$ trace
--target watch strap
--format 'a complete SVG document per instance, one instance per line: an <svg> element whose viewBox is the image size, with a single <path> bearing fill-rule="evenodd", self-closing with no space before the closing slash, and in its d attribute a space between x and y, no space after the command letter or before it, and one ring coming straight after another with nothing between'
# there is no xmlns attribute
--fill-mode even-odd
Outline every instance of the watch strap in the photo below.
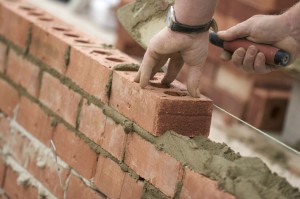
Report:
<svg viewBox="0 0 300 199"><path fill-rule="evenodd" d="M187 33L198 33L207 32L210 28L215 22L214 18L213 20L212 18L208 23L198 26L192 26L184 24L177 22L171 24L170 29L173 31Z"/></svg>

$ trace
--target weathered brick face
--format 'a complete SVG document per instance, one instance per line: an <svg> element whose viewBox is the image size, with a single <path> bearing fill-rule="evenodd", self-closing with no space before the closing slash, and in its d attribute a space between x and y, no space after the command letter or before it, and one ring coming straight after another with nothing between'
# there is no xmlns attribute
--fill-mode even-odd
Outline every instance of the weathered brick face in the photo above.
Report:
<svg viewBox="0 0 300 199"><path fill-rule="evenodd" d="M22 0L0 0L0 187L8 198L90 198L94 199L115 198L129 199L142 198L183 198L187 197L196 198L200 195L197 186L208 195L221 198L235 198L217 186L217 182L201 174L190 170L186 161L173 154L162 150L165 145L155 143L164 135L171 130L183 135L184 139L200 135L208 136L212 112L212 101L204 96L199 99L189 97L183 85L176 81L168 88L160 85L161 74L145 89L141 89L139 85L132 80L137 71L132 70L139 63L127 55L113 48L109 48L100 41L96 41L83 33L78 32L54 17ZM86 47L78 47L78 43L84 43ZM95 44L100 47L94 48Z"/></svg>

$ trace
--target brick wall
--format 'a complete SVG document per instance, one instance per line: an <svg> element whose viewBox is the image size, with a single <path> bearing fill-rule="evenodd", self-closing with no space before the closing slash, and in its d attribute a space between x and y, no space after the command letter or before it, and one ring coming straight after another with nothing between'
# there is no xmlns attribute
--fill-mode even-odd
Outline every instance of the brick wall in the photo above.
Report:
<svg viewBox="0 0 300 199"><path fill-rule="evenodd" d="M239 170L240 160L260 162L247 167L251 171L259 170L254 165L265 165L259 160L241 157L224 144L213 143L206 138L209 133L212 110L212 101L204 96L199 99L190 98L183 86L178 82L173 83L169 88L163 87L158 83L162 75L157 75L148 87L142 90L133 80L138 64L135 60L106 44L91 38L24 1L12 0L0 0L0 145L1 149L0 164L0 176L1 198L79 198L187 198L247 198L247 190L241 191L240 182L248 177L243 174L232 175L232 168ZM299 196L299 190L292 188L284 179L272 174L267 167L258 174L279 180L267 188L264 183L257 187L250 184L261 182L249 179L249 197L254 190L265 196L266 190L277 189L279 183L286 183L284 187L293 192L295 196ZM218 165L223 162L231 166L221 169ZM286 192L280 189L276 193L285 197Z"/></svg>

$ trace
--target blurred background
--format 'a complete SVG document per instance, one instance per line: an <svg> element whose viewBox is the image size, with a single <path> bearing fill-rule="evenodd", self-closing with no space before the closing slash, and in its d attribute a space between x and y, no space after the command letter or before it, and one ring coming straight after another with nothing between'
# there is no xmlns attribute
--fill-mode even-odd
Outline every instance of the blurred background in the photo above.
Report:
<svg viewBox="0 0 300 199"><path fill-rule="evenodd" d="M222 61L219 57L222 50L211 45L208 58L200 84L201 92L212 99L214 103L254 127L249 127L231 115L218 110L214 111L210 138L218 142L224 142L236 151L243 155L260 157L276 172L284 176L295 186L300 187L300 152L300 127L300 61L295 62L291 70L279 71L261 75L247 73L235 67L229 62ZM95 38L115 47L137 59L141 60L145 51L130 37L117 20L116 9L134 0L28 0L42 8ZM234 0L226 1L220 0L214 16L219 26L219 30L226 29L256 14L280 14L299 1L296 0L267 0L263 1L255 0ZM185 82L185 73L187 69L183 68L182 72L178 75L178 80Z"/></svg>

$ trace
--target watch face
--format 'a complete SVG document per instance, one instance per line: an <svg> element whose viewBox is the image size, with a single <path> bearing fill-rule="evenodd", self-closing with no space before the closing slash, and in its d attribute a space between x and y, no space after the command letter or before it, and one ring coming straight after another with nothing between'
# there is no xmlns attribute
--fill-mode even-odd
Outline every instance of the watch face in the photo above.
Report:
<svg viewBox="0 0 300 199"><path fill-rule="evenodd" d="M171 27L173 22L173 6L171 6L169 10L167 15L166 22L168 27Z"/></svg>

